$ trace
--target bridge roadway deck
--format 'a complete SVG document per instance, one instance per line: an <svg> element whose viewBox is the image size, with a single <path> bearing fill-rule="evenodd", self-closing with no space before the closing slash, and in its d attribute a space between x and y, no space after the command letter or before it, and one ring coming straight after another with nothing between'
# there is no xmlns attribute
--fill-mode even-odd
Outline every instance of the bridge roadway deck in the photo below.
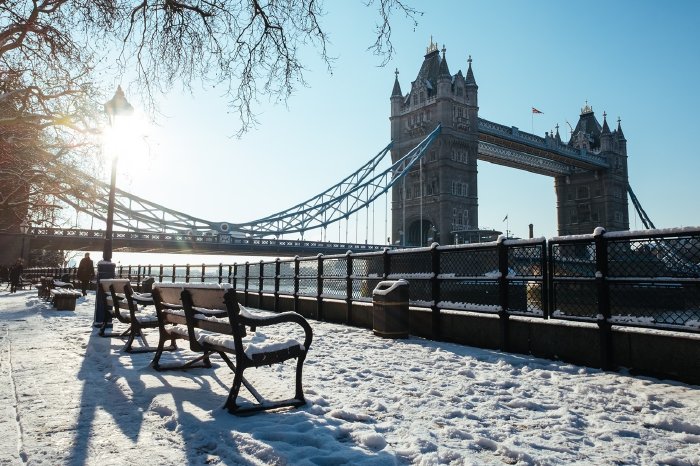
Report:
<svg viewBox="0 0 700 466"><path fill-rule="evenodd" d="M380 250L389 246L380 245L281 239L251 238L236 238L226 235L196 236L181 234L134 232L115 232L113 234L113 251L128 252L170 253L187 254L221 254L267 256L276 257L307 256L321 253L326 255L343 254L350 250L354 252L368 252ZM74 250L93 251L102 250L104 243L104 231L95 230L32 228L25 237L26 246L35 249L58 250ZM7 237L19 237L23 235L0 233L0 243Z"/></svg>

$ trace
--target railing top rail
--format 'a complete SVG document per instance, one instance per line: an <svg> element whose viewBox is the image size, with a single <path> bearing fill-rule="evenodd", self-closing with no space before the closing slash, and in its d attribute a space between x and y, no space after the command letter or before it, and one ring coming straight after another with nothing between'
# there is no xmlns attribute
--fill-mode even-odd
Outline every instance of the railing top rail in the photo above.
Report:
<svg viewBox="0 0 700 466"><path fill-rule="evenodd" d="M616 231L606 232L601 228L597 228L595 232L591 234L575 235L554 237L549 240L550 243L558 243L594 241L595 237L600 235L607 239L631 239L654 238L661 238L683 236L700 236L700 227L689 227L645 230L625 231Z"/></svg>

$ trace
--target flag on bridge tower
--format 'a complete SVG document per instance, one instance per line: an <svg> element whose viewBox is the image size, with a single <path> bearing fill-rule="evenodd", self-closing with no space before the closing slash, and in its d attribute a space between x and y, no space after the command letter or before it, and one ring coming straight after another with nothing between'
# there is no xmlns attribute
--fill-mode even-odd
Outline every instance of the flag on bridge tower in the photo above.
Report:
<svg viewBox="0 0 700 466"><path fill-rule="evenodd" d="M534 107L531 107L531 129L533 134L534 132L534 115L537 114L543 114L543 112Z"/></svg>
<svg viewBox="0 0 700 466"><path fill-rule="evenodd" d="M508 214L507 214L502 221L503 222L505 222L508 218Z"/></svg>

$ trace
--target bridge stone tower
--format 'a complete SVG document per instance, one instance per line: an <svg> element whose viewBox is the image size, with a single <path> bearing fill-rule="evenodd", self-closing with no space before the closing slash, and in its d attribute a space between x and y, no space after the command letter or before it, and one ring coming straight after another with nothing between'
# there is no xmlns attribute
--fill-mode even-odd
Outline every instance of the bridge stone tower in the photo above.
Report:
<svg viewBox="0 0 700 466"><path fill-rule="evenodd" d="M555 177L555 189L557 197L558 235L589 234L598 226L603 226L608 231L629 230L628 199L627 195L628 183L627 154L626 142L619 119L617 129L611 132L604 112L602 126L597 120L591 107L587 104L582 108L579 120L571 135L568 145L573 148L580 149L599 154L607 160L609 168L593 171L575 170L571 175ZM556 138L560 138L557 130Z"/></svg>
<svg viewBox="0 0 700 466"><path fill-rule="evenodd" d="M461 243L468 239L464 237L478 228L477 162L478 148L478 89L469 58L466 77L459 70L455 75L450 74L443 45L442 56L432 38L421 67L407 94L402 93L398 78L398 69L391 96L391 138L394 143L391 152L393 162L397 161L429 134L438 124L442 124L441 133L423 158L392 191L392 242L409 246L425 245L436 241L447 245L459 239L458 235L462 234Z"/></svg>

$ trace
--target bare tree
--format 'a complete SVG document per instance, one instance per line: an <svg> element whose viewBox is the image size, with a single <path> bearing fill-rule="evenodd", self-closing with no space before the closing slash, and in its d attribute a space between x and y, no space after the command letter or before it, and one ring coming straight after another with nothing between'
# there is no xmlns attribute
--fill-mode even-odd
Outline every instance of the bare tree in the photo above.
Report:
<svg viewBox="0 0 700 466"><path fill-rule="evenodd" d="M168 91L175 85L183 84L187 89L194 81L223 86L231 108L239 115L239 135L256 123L254 108L259 96L264 95L278 102L285 102L298 85L304 85L304 65L300 58L301 48L310 47L316 50L329 69L332 65L328 52L328 37L321 23L325 11L320 0L278 0L274 1L246 0L161 0L129 2L133 6L126 16L122 15L116 27L123 38L122 64L135 63L141 87L149 97ZM415 17L420 13L400 0L364 0L367 7L377 6L379 20L376 30L376 41L368 47L386 63L394 52L391 36L390 19L397 10L415 24Z"/></svg>
<svg viewBox="0 0 700 466"><path fill-rule="evenodd" d="M221 86L233 112L238 114L238 135L256 124L254 108L262 96L284 103L297 87L305 85L301 51L305 48L315 49L329 69L328 37L321 23L325 9L319 0L0 0L0 229L15 229L29 211L35 218L42 205L51 205L56 190L71 188L61 184L61 167L96 165L96 131L105 121L100 109L108 94L96 85L96 75L116 52L119 72L136 69L136 81L151 109L155 108L159 96L179 85L189 90L194 83ZM397 12L415 25L418 12L401 0L364 0L364 6L377 8L376 41L368 47L387 63L394 50L391 40L391 19Z"/></svg>

